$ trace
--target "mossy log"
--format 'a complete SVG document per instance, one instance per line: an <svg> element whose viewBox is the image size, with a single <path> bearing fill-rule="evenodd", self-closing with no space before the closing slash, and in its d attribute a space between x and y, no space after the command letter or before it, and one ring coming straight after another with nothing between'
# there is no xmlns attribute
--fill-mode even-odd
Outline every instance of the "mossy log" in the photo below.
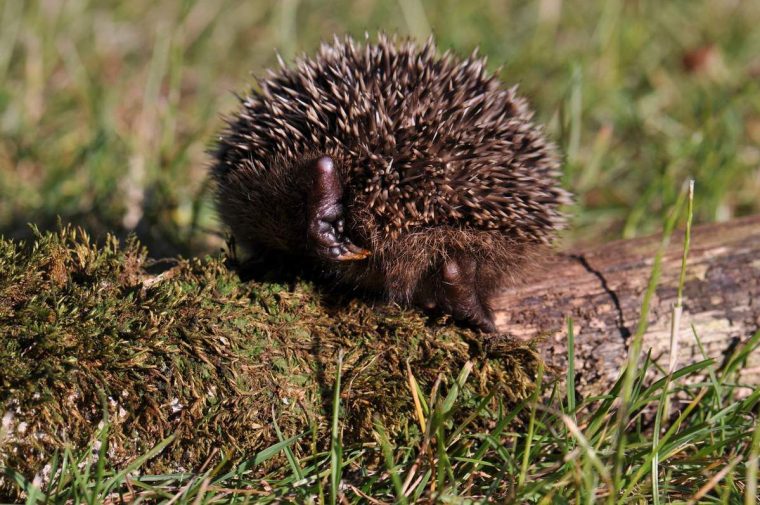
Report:
<svg viewBox="0 0 760 505"><path fill-rule="evenodd" d="M652 237L619 241L598 247L566 253L553 260L536 276L520 286L502 291L496 301L496 321L499 329L521 340L544 336L540 350L546 362L564 371L567 357L567 318L572 317L574 324L577 389L585 395L603 392L618 377L640 318L642 303L661 237ZM677 361L680 367L704 359L694 334L698 335L707 357L723 360L739 345L751 338L760 329L760 215L697 227L693 230L683 293L683 314L681 318ZM642 348L663 370L669 367L672 311L676 299L683 249L683 234L676 231L662 258L661 276L651 304ZM754 386L760 385L760 351L751 353L741 373L742 382Z"/></svg>
<svg viewBox="0 0 760 505"><path fill-rule="evenodd" d="M507 406L527 396L533 388L539 358L532 347L495 336L486 340L474 332L440 321L431 321L418 312L345 295L322 292L307 280L282 283L257 281L243 282L224 257L153 261L134 239L122 244L111 236L98 246L80 231L67 227L56 233L38 234L32 244L0 239L0 499L15 487L3 475L6 466L30 478L39 473L44 477L54 453L68 446L78 455L93 445L101 426L108 426L108 455L112 465L121 466L173 435L173 442L141 469L147 473L197 469L214 454L235 459L251 455L278 442L273 420L287 437L313 432L321 449L329 443L333 393L339 353L343 352L340 399L343 440L346 445L371 441L374 416L382 419L389 433L419 437L409 372L426 395L435 386L443 394L465 366L472 371L457 398L457 415L467 416L484 395L493 392L494 401ZM307 454L312 437L304 437Z"/></svg>

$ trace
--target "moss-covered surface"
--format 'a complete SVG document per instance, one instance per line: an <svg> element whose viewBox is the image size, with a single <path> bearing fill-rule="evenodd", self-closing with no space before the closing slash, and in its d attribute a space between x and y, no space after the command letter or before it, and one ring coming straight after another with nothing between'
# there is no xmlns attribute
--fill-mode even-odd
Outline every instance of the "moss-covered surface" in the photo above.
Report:
<svg viewBox="0 0 760 505"><path fill-rule="evenodd" d="M177 439L147 467L154 472L196 468L218 447L235 459L276 443L273 416L287 437L316 426L321 443L328 441L331 399L339 349L344 351L341 398L344 445L371 439L372 416L378 414L392 432L415 435L413 403L407 380L407 363L425 391L441 376L445 383L472 359L474 376L463 393L462 415L482 393L496 389L500 400L514 401L529 394L537 364L534 351L501 338L487 338L451 325L433 324L414 311L334 295L324 296L308 281L288 285L241 280L222 257L155 263L135 240L122 246L110 237L98 248L79 230L67 228L40 236L30 245L0 239L0 413L5 414L0 446L0 463L33 477L56 450L67 444L76 449L88 446L107 410L111 425L110 462L125 462L141 454L172 433Z"/></svg>

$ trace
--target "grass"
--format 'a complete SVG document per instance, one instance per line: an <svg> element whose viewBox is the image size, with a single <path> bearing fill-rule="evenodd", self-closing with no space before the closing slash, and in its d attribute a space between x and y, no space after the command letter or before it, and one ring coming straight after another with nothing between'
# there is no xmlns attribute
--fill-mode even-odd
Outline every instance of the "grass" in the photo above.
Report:
<svg viewBox="0 0 760 505"><path fill-rule="evenodd" d="M50 460L50 474L55 476L40 489L19 474L12 474L19 486L27 491L27 503L148 501L152 503L221 503L328 502L355 503L428 502L459 503L467 497L478 501L548 503L591 502L624 503L655 502L666 497L670 502L754 503L758 445L755 415L760 397L757 389L738 402L734 394L741 386L733 383L736 365L760 343L760 333L746 346L738 349L724 367L707 360L673 373L672 380L660 380L648 387L636 387L624 434L616 429L622 382L601 397L585 399L574 411L546 382L536 396L508 410L499 402L479 403L477 414L490 420L489 428L473 429L454 420L460 399L457 387L442 396L435 386L425 394L428 428L420 441L400 436L393 446L381 421L375 420L375 442L345 446L334 442L327 451L315 450L286 457L291 462L268 472L256 472L268 459L288 451L298 443L298 436L291 437L230 468L222 462L197 473L142 474L134 470L172 441L168 439L119 472L104 461L108 424L99 432L100 445L76 455L67 450ZM648 408L670 394L677 395L683 408L670 426L653 445ZM610 470L615 460L619 437L625 437L624 472L615 480ZM725 387L717 389L716 384L689 384L691 375L709 370ZM530 411L530 422L521 429L510 429L525 409ZM635 375L638 386L652 363L648 361ZM469 377L465 366L456 383L462 387ZM658 456L660 471L653 475L651 463ZM337 407L334 411L334 427L341 426ZM329 485L329 497L325 497L324 487Z"/></svg>
<svg viewBox="0 0 760 505"><path fill-rule="evenodd" d="M518 83L565 154L565 185L577 196L566 244L599 243L675 227L684 179L695 178L699 189L691 210L696 224L760 211L760 3L728 0L532 1L446 0L279 2L218 1L120 2L6 0L0 4L0 236L31 239L37 250L3 240L0 284L1 352L0 395L6 413L13 398L44 403L79 388L83 405L54 404L27 433L29 443L39 427L77 426L77 438L38 445L27 462L44 465L49 479L14 464L3 492L25 493L27 502L114 503L133 500L164 503L291 502L509 501L539 503L756 502L760 433L756 421L760 393L737 383L737 370L760 339L757 334L721 364L705 360L644 383L651 361L634 351L617 384L603 396L581 399L546 378L533 393L522 381L537 376L526 372L507 393L468 352L467 335L444 329L434 335L413 315L352 304L336 326L325 323L323 301L309 286L243 285L217 258L199 259L223 245L205 176L208 159L204 152L222 123L218 115L235 107L232 91L241 91L275 61L275 48L287 62L335 33L397 32L424 39L432 31L440 47L468 55L477 45L506 83ZM147 386L161 405L144 410L136 439L118 422L103 383L116 390ZM262 359L286 394L239 398L240 391L260 388L261 375L246 372ZM160 465L184 444L213 455L182 470ZM88 229L100 247L61 232L35 234L27 223L55 231L59 217ZM304 332L314 329L326 338L319 359L296 353ZM188 408L211 381L227 403ZM178 428L155 414L174 405L196 416ZM102 377L83 373L105 356L125 364ZM524 351L502 355L495 368L537 363ZM37 353L20 353L14 342L44 334ZM200 257L163 265L148 259L180 255ZM167 275L143 293L137 281ZM361 400L386 401L370 415ZM421 341L434 353L428 362L418 353ZM8 443L7 420L0 427L0 443ZM278 347L256 346L274 334ZM566 378L575 382L572 351ZM133 232L148 249L125 239ZM241 359L225 361L225 348ZM699 327L691 331L700 346Z"/></svg>

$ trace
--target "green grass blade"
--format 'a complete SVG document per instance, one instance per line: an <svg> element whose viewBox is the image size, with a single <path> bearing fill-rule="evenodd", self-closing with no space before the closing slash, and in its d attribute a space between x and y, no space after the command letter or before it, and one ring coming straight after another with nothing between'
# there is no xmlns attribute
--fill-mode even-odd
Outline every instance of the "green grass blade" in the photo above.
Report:
<svg viewBox="0 0 760 505"><path fill-rule="evenodd" d="M394 461L393 448L387 436L385 428L380 419L376 417L373 422L375 431L375 437L379 444L384 458L386 468L389 473L395 492L397 503L405 504L408 502L406 497L403 492L401 479Z"/></svg>
<svg viewBox="0 0 760 505"><path fill-rule="evenodd" d="M161 441L149 451L136 458L119 472L104 483L103 488L103 496L107 495L123 482L126 476L139 468L146 462L160 453L170 444L174 441L176 435L172 434Z"/></svg>
<svg viewBox="0 0 760 505"><path fill-rule="evenodd" d="M567 362L567 377L566 381L567 397L567 412L573 420L575 420L576 408L575 385L575 338L572 318L568 317L567 322L568 341L567 344L568 353Z"/></svg>
<svg viewBox="0 0 760 505"><path fill-rule="evenodd" d="M760 423L755 422L755 426L749 453L746 465L746 486L744 499L745 505L754 505L757 503L758 465L760 454Z"/></svg>
<svg viewBox="0 0 760 505"><path fill-rule="evenodd" d="M523 454L521 469L518 479L518 488L523 486L527 478L528 468L530 460L532 444L535 433L536 422L535 424L537 405L539 399L539 395L542 390L543 370L543 362L539 362L535 390L531 402L531 409L529 422Z"/></svg>
<svg viewBox="0 0 760 505"><path fill-rule="evenodd" d="M621 404L618 410L616 446L614 460L614 475L615 490L620 489L623 473L623 464L625 452L625 433L628 420L628 413L635 380L638 370L638 364L644 335L648 325L649 308L657 286L659 282L662 259L667 247L685 198L683 191L673 208L665 224L660 245L655 257L654 262L646 290L643 298L640 317L628 351L628 355L623 384L620 394L620 400Z"/></svg>
<svg viewBox="0 0 760 505"><path fill-rule="evenodd" d="M303 480L303 472L289 444L283 445L283 450L294 475L297 480ZM273 405L272 407L272 417L273 425L279 441L281 443L286 440L283 435L276 420L276 414Z"/></svg>
<svg viewBox="0 0 760 505"><path fill-rule="evenodd" d="M341 377L344 353L341 349L338 354L338 360L335 380L333 400L332 420L330 454L330 501L331 505L335 505L338 500L342 471L342 447L339 423L340 403Z"/></svg>

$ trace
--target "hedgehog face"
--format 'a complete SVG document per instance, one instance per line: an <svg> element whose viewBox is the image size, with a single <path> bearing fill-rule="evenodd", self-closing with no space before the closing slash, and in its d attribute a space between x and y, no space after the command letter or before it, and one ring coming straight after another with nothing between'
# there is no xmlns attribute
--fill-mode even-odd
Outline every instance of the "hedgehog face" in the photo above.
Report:
<svg viewBox="0 0 760 505"><path fill-rule="evenodd" d="M570 199L558 183L559 161L555 148L532 121L532 113L524 100L485 71L485 61L474 55L467 59L437 54L431 41L423 46L381 37L377 43L359 44L348 38L323 46L314 58L301 57L291 69L283 64L245 97L219 141L212 172L217 184L218 209L240 244L252 250L281 250L319 262L332 279L381 291L392 300L439 308L488 331L494 330L487 300L500 285L515 281L538 257L564 222L559 207Z"/></svg>

